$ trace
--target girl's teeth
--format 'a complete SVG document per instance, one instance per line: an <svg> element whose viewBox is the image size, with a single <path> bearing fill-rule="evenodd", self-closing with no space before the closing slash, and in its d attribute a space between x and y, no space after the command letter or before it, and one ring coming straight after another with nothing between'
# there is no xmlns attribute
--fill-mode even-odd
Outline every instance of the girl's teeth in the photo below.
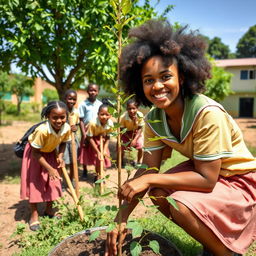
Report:
<svg viewBox="0 0 256 256"><path fill-rule="evenodd" d="M166 96L168 94L166 93L163 94L153 95L157 98L161 98Z"/></svg>

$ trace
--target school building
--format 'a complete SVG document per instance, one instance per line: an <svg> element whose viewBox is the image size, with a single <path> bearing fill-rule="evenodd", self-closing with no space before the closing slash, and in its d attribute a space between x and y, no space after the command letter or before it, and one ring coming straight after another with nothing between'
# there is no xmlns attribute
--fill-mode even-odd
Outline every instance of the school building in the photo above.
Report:
<svg viewBox="0 0 256 256"><path fill-rule="evenodd" d="M36 78L35 81L33 88L34 91L34 95L32 96L24 96L22 102L25 103L29 103L34 102L40 104L42 104L43 96L43 92L45 89L49 89L55 91L56 91L56 88L42 79L40 78ZM78 96L77 101L77 105L88 97L87 93L85 89L80 89L76 91ZM12 93L8 93L4 95L4 100L12 102L14 104L18 103L17 102L17 100L16 96L11 94Z"/></svg>
<svg viewBox="0 0 256 256"><path fill-rule="evenodd" d="M240 59L232 59L216 60L215 62L218 67L222 67L227 71L233 74L231 82L231 89L234 93L234 94L227 96L221 103L224 107L230 114L231 116L236 117L241 117L256 118L256 58L242 58Z"/></svg>

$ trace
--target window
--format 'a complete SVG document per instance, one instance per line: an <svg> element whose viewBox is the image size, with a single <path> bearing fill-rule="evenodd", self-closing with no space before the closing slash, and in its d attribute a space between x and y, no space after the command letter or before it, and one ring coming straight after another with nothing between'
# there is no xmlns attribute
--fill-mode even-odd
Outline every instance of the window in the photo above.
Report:
<svg viewBox="0 0 256 256"><path fill-rule="evenodd" d="M243 80L247 80L248 78L248 71L246 70L241 70L240 75L240 79Z"/></svg>
<svg viewBox="0 0 256 256"><path fill-rule="evenodd" d="M241 70L240 73L240 78L241 80L256 79L256 70Z"/></svg>
<svg viewBox="0 0 256 256"><path fill-rule="evenodd" d="M256 71L254 70L249 70L249 79L255 79L255 75Z"/></svg>
<svg viewBox="0 0 256 256"><path fill-rule="evenodd" d="M22 97L22 101L25 102L29 102L30 101L30 97L25 95L23 96Z"/></svg>
<svg viewBox="0 0 256 256"><path fill-rule="evenodd" d="M10 93L5 93L4 95L1 93L0 93L2 97L3 95L2 99L5 100L11 100L12 98L12 94Z"/></svg>

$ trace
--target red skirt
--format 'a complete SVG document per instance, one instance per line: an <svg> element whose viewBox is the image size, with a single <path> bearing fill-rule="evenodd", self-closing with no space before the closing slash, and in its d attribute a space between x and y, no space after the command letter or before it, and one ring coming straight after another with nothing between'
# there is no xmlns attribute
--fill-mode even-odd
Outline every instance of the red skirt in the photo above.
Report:
<svg viewBox="0 0 256 256"><path fill-rule="evenodd" d="M62 196L61 181L59 180L50 180L48 171L40 165L38 161L32 156L32 150L31 146L28 142L26 145L22 162L21 175L21 181L20 198L24 200L28 198L30 203L35 203L53 201L57 199ZM57 169L58 164L56 158L55 151L48 153L42 153L42 155L45 159L52 167Z"/></svg>
<svg viewBox="0 0 256 256"><path fill-rule="evenodd" d="M245 253L249 246L256 238L256 172L251 172L241 175L236 175L229 177L225 177L219 176L218 180L213 190L209 193L190 191L169 191L172 198L184 204L208 227L212 230L214 234L218 237L227 248L237 253ZM186 161L166 172L169 173L195 170L192 161Z"/></svg>
<svg viewBox="0 0 256 256"><path fill-rule="evenodd" d="M131 142L136 135L138 131L139 130L134 130L136 131L127 131L123 134L121 135L121 139L122 143L126 143ZM143 137L142 132L141 134L138 138L136 142L135 148L137 149L141 149L143 146ZM128 143L128 145L126 147L122 145L122 150L124 150L130 147Z"/></svg>
<svg viewBox="0 0 256 256"><path fill-rule="evenodd" d="M85 165L90 165L99 166L100 164L100 162L97 156L97 154L90 143L87 144L80 147L80 154L79 158L80 164ZM104 158L104 167L106 168L111 167L110 152L108 147L107 149L106 155ZM92 138L100 150L100 136L93 136Z"/></svg>

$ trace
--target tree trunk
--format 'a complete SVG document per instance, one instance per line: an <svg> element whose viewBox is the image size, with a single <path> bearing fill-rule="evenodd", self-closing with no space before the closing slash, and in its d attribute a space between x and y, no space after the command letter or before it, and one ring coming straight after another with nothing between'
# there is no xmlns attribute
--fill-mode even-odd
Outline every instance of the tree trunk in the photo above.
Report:
<svg viewBox="0 0 256 256"><path fill-rule="evenodd" d="M58 86L57 84L55 87L57 90L59 96L59 100L63 101L64 103L65 99L65 93L69 88L70 90L71 86L66 84L67 83L62 83L62 84Z"/></svg>

